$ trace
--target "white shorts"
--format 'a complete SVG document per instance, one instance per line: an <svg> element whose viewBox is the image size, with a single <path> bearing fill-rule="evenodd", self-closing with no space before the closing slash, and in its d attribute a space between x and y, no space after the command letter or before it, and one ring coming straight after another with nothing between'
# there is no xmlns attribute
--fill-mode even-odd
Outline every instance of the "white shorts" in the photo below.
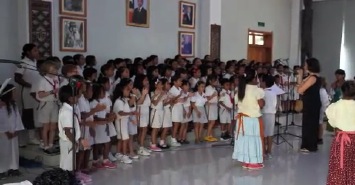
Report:
<svg viewBox="0 0 355 185"><path fill-rule="evenodd" d="M154 128L162 128L163 124L163 116L164 112L163 110L153 109L152 108L151 114L151 118L150 116L151 122L151 127Z"/></svg>
<svg viewBox="0 0 355 185"><path fill-rule="evenodd" d="M95 136L94 143L97 144L102 144L110 142L109 129L109 125L107 124L105 125L97 125L95 128Z"/></svg>
<svg viewBox="0 0 355 185"><path fill-rule="evenodd" d="M129 117L128 128L128 134L131 135L136 135L138 133L137 124L138 124L136 116L131 116Z"/></svg>
<svg viewBox="0 0 355 185"><path fill-rule="evenodd" d="M172 115L171 118L172 122L176 123L180 123L183 122L183 105L181 104L175 104L177 105L173 105L172 109L171 113L172 111Z"/></svg>
<svg viewBox="0 0 355 185"><path fill-rule="evenodd" d="M264 113L262 116L264 128L264 137L270 137L274 135L275 120L276 118L275 119L275 114L269 113Z"/></svg>
<svg viewBox="0 0 355 185"><path fill-rule="evenodd" d="M113 137L117 135L116 129L113 123L112 122L108 124L109 128L109 137Z"/></svg>
<svg viewBox="0 0 355 185"><path fill-rule="evenodd" d="M171 117L172 113L170 107L166 107L164 108L163 119L163 128L168 128L172 127L172 121Z"/></svg>
<svg viewBox="0 0 355 185"><path fill-rule="evenodd" d="M115 122L117 134L117 138L120 140L128 140L129 138L129 133L128 126L129 118L127 117L119 119L118 120L117 118Z"/></svg>
<svg viewBox="0 0 355 185"><path fill-rule="evenodd" d="M200 111L198 112L201 112L201 116L199 118L196 111L197 110L193 110L193 122L195 123L199 123L204 124L208 122L207 116L206 112L205 107L198 107L196 108Z"/></svg>
<svg viewBox="0 0 355 185"><path fill-rule="evenodd" d="M147 127L149 124L149 107L139 107L139 119L138 123L139 127Z"/></svg>
<svg viewBox="0 0 355 185"><path fill-rule="evenodd" d="M72 148L73 150L73 144L69 141L65 141L61 139L59 140L60 150L60 168L64 170L71 171L73 171L73 153Z"/></svg>
<svg viewBox="0 0 355 185"><path fill-rule="evenodd" d="M38 121L39 126L43 126L44 123L57 123L58 121L59 107L58 102L54 101L49 101L51 102L40 102L38 108Z"/></svg>
<svg viewBox="0 0 355 185"><path fill-rule="evenodd" d="M232 120L232 112L227 110L224 108L220 108L219 113L219 119L221 124L230 124Z"/></svg>
<svg viewBox="0 0 355 185"><path fill-rule="evenodd" d="M210 105L206 105L207 116L209 121L214 121L218 119L218 105L216 104L208 104Z"/></svg>

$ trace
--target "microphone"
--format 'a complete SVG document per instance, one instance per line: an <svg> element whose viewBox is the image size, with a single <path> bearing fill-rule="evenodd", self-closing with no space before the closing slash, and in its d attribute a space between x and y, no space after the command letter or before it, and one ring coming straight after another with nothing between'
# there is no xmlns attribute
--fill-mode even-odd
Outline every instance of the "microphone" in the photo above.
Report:
<svg viewBox="0 0 355 185"><path fill-rule="evenodd" d="M24 62L14 60L0 59L0 64L10 64L19 65L23 63Z"/></svg>

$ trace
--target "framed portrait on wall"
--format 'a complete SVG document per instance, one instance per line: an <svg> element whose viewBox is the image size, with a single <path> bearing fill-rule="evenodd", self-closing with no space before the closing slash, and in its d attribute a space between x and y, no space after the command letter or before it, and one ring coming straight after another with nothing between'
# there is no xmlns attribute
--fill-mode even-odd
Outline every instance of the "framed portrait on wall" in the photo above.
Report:
<svg viewBox="0 0 355 185"><path fill-rule="evenodd" d="M87 13L87 0L60 0L60 14L65 15L73 16L86 17Z"/></svg>
<svg viewBox="0 0 355 185"><path fill-rule="evenodd" d="M67 17L61 17L60 20L60 51L79 52L86 52L87 48L87 27L86 20L84 19L75 18Z"/></svg>
<svg viewBox="0 0 355 185"><path fill-rule="evenodd" d="M179 55L180 55L183 57L190 58L194 57L195 53L195 33L193 32L188 32L180 31L178 34L179 51Z"/></svg>
<svg viewBox="0 0 355 185"><path fill-rule="evenodd" d="M179 26L183 28L186 28L195 29L196 15L196 4L194 3L182 1L180 1L179 12Z"/></svg>
<svg viewBox="0 0 355 185"><path fill-rule="evenodd" d="M150 22L150 0L126 0L126 25L131 26L140 27L149 28Z"/></svg>

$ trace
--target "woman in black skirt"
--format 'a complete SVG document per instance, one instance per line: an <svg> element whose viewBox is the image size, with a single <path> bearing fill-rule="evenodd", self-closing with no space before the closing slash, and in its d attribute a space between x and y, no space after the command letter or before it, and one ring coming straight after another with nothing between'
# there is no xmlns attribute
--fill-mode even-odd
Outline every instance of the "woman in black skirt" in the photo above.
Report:
<svg viewBox="0 0 355 185"><path fill-rule="evenodd" d="M303 104L302 129L302 137L301 152L306 153L313 152L317 152L317 146L319 127L319 122L320 110L321 106L320 93L321 81L319 77L320 67L319 62L316 58L311 58L306 60L304 67L304 70L308 75L304 80L302 79L303 75L303 70L299 70L299 75L297 81L299 85L297 89L298 93L302 95Z"/></svg>

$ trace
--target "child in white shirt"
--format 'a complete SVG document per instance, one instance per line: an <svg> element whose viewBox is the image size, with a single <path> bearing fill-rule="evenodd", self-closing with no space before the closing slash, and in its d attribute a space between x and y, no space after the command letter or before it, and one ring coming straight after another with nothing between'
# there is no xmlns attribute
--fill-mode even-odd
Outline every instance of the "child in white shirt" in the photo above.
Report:
<svg viewBox="0 0 355 185"><path fill-rule="evenodd" d="M93 166L97 168L105 168L112 169L116 168L116 165L114 164L108 159L110 148L109 149L110 143L110 136L109 123L113 122L115 120L115 116L113 115L108 115L106 110L102 110L104 111L97 112L94 116L94 120L100 122L100 123L95 126L95 136L94 141L95 143L93 151ZM103 86L99 85L94 85L93 88L93 95L92 99L90 103L91 108L94 108L98 106L98 104L105 104L104 100L105 96L105 90ZM102 153L103 155L103 159L102 164L99 160L99 154Z"/></svg>
<svg viewBox="0 0 355 185"><path fill-rule="evenodd" d="M207 79L205 92L208 102L206 103L206 107L208 122L207 135L204 139L205 141L210 142L216 142L217 140L218 139L213 136L213 130L215 123L218 118L218 93L216 89L216 87L218 84L218 79L216 75L209 75Z"/></svg>
<svg viewBox="0 0 355 185"><path fill-rule="evenodd" d="M74 115L74 124L73 121L73 105L78 101L76 96L73 97L73 92L72 87L68 86L63 86L60 90L59 95L60 95L59 99L63 104L60 110L59 109L58 125L60 141L60 168L64 170L72 171L76 169L73 168L73 152L77 151L78 148L75 147L75 151L74 150L73 146L78 144L85 149L89 147L87 140L81 138L81 134L79 122L78 117ZM75 128L75 133L74 131Z"/></svg>
<svg viewBox="0 0 355 185"><path fill-rule="evenodd" d="M173 85L170 89L168 93L172 100L173 105L172 106L172 112L171 116L173 124L172 136L171 141L171 146L177 147L182 145L177 141L178 132L180 127L180 125L183 120L183 106L184 98L182 98L182 88L181 90L182 81L180 77L178 76L173 76L171 79Z"/></svg>
<svg viewBox="0 0 355 185"><path fill-rule="evenodd" d="M271 88L274 84L274 79L275 78L270 75L263 75L265 76L262 76L260 87L264 89L265 96L264 97L265 104L261 111L263 115L262 115L264 127L264 141L265 155L269 158L271 158L272 145L273 141L274 130L276 118L275 116L277 109L277 96L275 92L273 92Z"/></svg>
<svg viewBox="0 0 355 185"><path fill-rule="evenodd" d="M219 117L221 125L221 140L227 140L231 138L229 130L232 120L233 103L232 102L232 94L230 89L231 87L230 80L228 79L222 79L221 81L222 89L220 93L219 100Z"/></svg>
<svg viewBox="0 0 355 185"><path fill-rule="evenodd" d="M182 105L183 107L183 121L181 122L181 126L179 131L178 142L181 144L189 144L189 141L187 141L187 135L188 123L193 120L192 119L191 104L190 105L191 96L193 96L193 93L190 93L190 85L188 81L187 80L183 80L182 82L182 86L181 86L183 94L182 95L184 101Z"/></svg>
<svg viewBox="0 0 355 185"><path fill-rule="evenodd" d="M326 89L327 85L326 81L324 77L321 77L321 84L320 93L321 105L320 114L319 125L320 123L319 130L319 135L318 144L323 144L323 136L326 125L324 121L325 113L326 108L329 106L330 102L330 97Z"/></svg>
<svg viewBox="0 0 355 185"><path fill-rule="evenodd" d="M41 70L44 75L40 80L36 90L36 98L40 101L38 109L38 122L43 125L42 133L42 137L44 144L44 152L48 153L50 154L54 152L53 144L55 135L57 129L58 115L59 107L58 100L59 82L59 78L55 75L59 72L56 68L56 64L52 62L48 61L41 65Z"/></svg>
<svg viewBox="0 0 355 185"><path fill-rule="evenodd" d="M197 144L201 142L203 142L203 130L204 124L208 123L207 115L205 107L206 101L207 103L207 98L204 92L205 90L205 82L201 81L198 81L196 85L196 89L197 89L194 95L191 99L191 105L193 109L193 120L194 124L195 140L195 144Z"/></svg>

